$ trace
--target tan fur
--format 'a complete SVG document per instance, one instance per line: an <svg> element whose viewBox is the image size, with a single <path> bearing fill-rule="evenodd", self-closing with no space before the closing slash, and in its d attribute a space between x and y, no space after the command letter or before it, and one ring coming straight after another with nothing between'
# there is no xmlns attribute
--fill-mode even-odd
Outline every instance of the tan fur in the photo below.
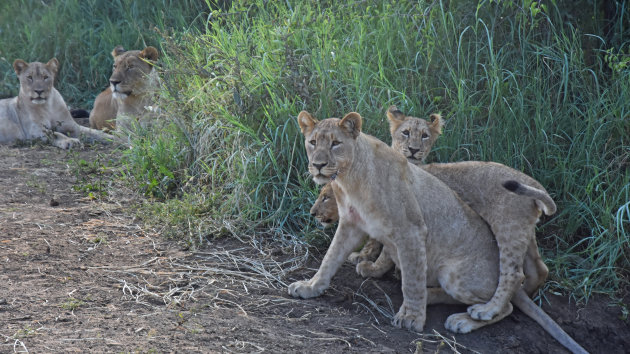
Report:
<svg viewBox="0 0 630 354"><path fill-rule="evenodd" d="M394 106L390 106L387 114L390 121L390 133L393 138L392 143L392 148L401 153L412 163L417 164L423 163L435 142L441 133L444 123L440 114L430 114L430 122L423 119L406 116Z"/></svg>
<svg viewBox="0 0 630 354"><path fill-rule="evenodd" d="M93 109L90 114L90 126L99 129L115 129L118 125L128 129L133 122L144 118L153 110L154 94L159 84L157 73L153 66L153 62L157 60L158 56L157 49L150 46L141 51L137 50L126 51L122 46L116 46L111 53L114 58L113 72L110 78L110 86L96 97Z"/></svg>
<svg viewBox="0 0 630 354"><path fill-rule="evenodd" d="M430 118L431 122L416 118L413 122L401 120L397 127L391 126L391 133L400 136L403 142L397 145L394 149L403 153L409 159L419 162L424 162L441 132L443 121L439 114L431 114ZM323 225L327 227L338 220L337 206L333 191L329 184L326 184L321 191L311 210L311 214ZM348 259L351 263L356 264L363 261L372 261L378 257L382 249L382 245L373 239L367 239L359 252L352 252ZM376 266L370 265L370 271L365 273L375 277L375 274L384 274L391 266L391 262L387 262L385 255ZM389 265L388 269L375 269L375 267L381 267Z"/></svg>
<svg viewBox="0 0 630 354"><path fill-rule="evenodd" d="M473 161L449 164L432 164L421 167L442 181L454 191L476 212L489 224L497 240L500 252L500 273L499 282L495 294L488 303L471 306L468 311L473 319L488 320L499 314L522 284L526 278L525 291L531 295L544 283L548 273L548 269L543 262L538 252L535 235L535 225L543 210L548 216L556 212L556 205L545 190L537 181L521 172L497 163ZM409 140L397 132L403 127L410 126L411 135L420 135L424 130L417 121L426 121L405 115L392 105L387 112L392 134L392 146L395 150L404 152ZM506 190L502 184L509 180L521 185L522 195L531 190L527 198ZM409 162L420 166L420 161L406 156ZM524 274L523 263L528 273Z"/></svg>
<svg viewBox="0 0 630 354"><path fill-rule="evenodd" d="M493 297L499 278L499 252L495 239L486 222L466 204L445 184L419 167L408 163L404 157L376 138L361 133L362 119L358 113L349 113L342 119L332 118L317 122L308 112L301 112L298 119L303 134L309 163L308 168L315 182L322 184L331 181L338 205L339 223L336 233L317 273L309 280L292 283L287 290L294 297L308 298L320 295L329 285L332 277L347 257L366 234L382 243L384 248L401 271L403 302L393 321L394 325L422 331L425 321L427 303L448 302L459 302L472 305L485 303ZM491 320L474 320L467 312L451 315L444 326L453 332L466 333L499 320L510 314L513 306L509 303ZM521 288L515 297L519 306L527 307L524 302L531 301ZM552 335L571 339L552 321L555 326ZM530 316L547 316L542 311L535 313L530 311ZM572 350L584 350L573 341Z"/></svg>
<svg viewBox="0 0 630 354"><path fill-rule="evenodd" d="M17 97L0 100L0 144L12 144L18 141L37 139L48 141L53 145L63 149L68 149L82 145L77 138L84 137L105 142L110 141L113 137L105 133L78 125L71 116L62 96L53 86L55 76L58 70L59 64L55 57L45 64L38 62L27 63L19 59L15 60L13 65L20 82L20 90Z"/></svg>

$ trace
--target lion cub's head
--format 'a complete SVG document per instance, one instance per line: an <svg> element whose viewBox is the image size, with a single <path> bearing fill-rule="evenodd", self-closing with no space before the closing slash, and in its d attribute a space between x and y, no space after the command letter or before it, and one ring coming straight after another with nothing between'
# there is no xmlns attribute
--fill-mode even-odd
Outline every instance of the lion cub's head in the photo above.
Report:
<svg viewBox="0 0 630 354"><path fill-rule="evenodd" d="M118 46L111 52L114 59L113 72L110 78L110 85L114 98L125 100L128 96L141 95L152 90L154 85L151 81L149 77L153 69L153 62L158 59L158 53L156 48L150 46L141 51L137 50L126 51L122 46Z"/></svg>
<svg viewBox="0 0 630 354"><path fill-rule="evenodd" d="M441 133L443 125L443 120L439 114L431 114L430 118L430 122L426 120L404 115L395 105L388 108L387 114L390 124L390 131L392 138L392 148L400 152L412 163L416 165L421 164L430 152L433 145Z"/></svg>
<svg viewBox="0 0 630 354"><path fill-rule="evenodd" d="M310 210L311 215L315 217L324 227L327 227L334 222L338 221L339 217L338 213L338 209L333 189L330 183L326 183L322 188L317 199L314 204Z"/></svg>
<svg viewBox="0 0 630 354"><path fill-rule="evenodd" d="M59 64L58 59L54 58L45 64L38 62L27 63L20 59L15 60L13 64L14 69L20 81L20 92L19 96L34 104L42 104L46 102L53 87L54 78L58 70Z"/></svg>
<svg viewBox="0 0 630 354"><path fill-rule="evenodd" d="M362 122L361 116L355 112L348 113L343 119L333 118L318 121L314 118L306 111L302 111L298 116L298 120L301 130L305 137L305 145L309 162L308 168L315 182L319 184L323 184L328 182L338 174L346 170L350 165L352 161L354 152L354 140L360 135Z"/></svg>

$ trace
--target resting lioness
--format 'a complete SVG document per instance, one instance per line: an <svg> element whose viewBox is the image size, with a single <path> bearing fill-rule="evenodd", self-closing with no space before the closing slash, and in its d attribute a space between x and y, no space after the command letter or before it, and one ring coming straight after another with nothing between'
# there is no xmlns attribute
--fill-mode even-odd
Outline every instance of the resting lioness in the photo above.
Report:
<svg viewBox="0 0 630 354"><path fill-rule="evenodd" d="M90 114L90 127L98 129L114 129L118 126L128 127L135 121L141 119L154 110L154 95L159 85L158 75L153 63L158 59L158 53L156 48L150 46L141 51L137 50L126 51L122 46L116 46L111 53L114 58L113 72L110 78L110 86L96 97L93 108Z"/></svg>
<svg viewBox="0 0 630 354"><path fill-rule="evenodd" d="M422 331L425 321L427 303L456 302L473 305L487 302L495 292L499 275L499 253L494 236L485 221L469 207L447 186L435 177L407 161L404 157L377 139L361 132L362 118L357 112L348 113L343 119L331 118L319 122L304 110L297 118L303 134L309 162L308 168L316 183L322 184L330 181L337 201L340 220L336 233L317 273L309 280L292 283L288 289L290 296L308 298L320 295L329 285L332 277L350 253L366 234L382 243L401 271L403 302L393 321L394 325ZM561 343L574 352L586 352L574 341L529 298L523 289L519 289L512 300L520 309L538 322ZM491 320L475 320L466 312L449 316L445 324L446 328L454 332L465 333L498 321L511 313L513 305L509 304Z"/></svg>
<svg viewBox="0 0 630 354"><path fill-rule="evenodd" d="M13 66L20 82L20 90L17 97L0 100L0 144L12 144L18 141L37 139L48 141L53 145L63 149L67 149L82 145L78 137L86 137L104 142L111 141L113 137L105 133L78 125L73 119L62 96L53 86L55 76L58 70L59 64L55 57L45 64L38 62L27 63L19 59L14 61Z"/></svg>

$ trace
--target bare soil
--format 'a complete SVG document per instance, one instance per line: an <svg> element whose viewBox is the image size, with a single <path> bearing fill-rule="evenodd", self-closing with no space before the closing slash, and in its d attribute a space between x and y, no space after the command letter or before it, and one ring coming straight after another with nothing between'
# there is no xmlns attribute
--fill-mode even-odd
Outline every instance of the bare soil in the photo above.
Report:
<svg viewBox="0 0 630 354"><path fill-rule="evenodd" d="M310 277L319 265L321 254L305 254L306 248L289 249L283 244L270 238L241 236L240 240L230 237L210 239L200 250L189 251L180 243L168 240L136 219L134 195L115 180L115 173L102 182L109 193L106 197L93 199L74 189L78 178L73 167L76 161L118 160L118 153L99 144L81 151L69 153L47 146L0 148L0 334L0 352L52 353L57 352L260 352L332 353L343 352L378 353L448 352L517 353L561 353L566 351L532 320L517 310L503 321L466 335L453 335L442 326L450 313L466 311L464 306L429 306L424 334L393 328L389 318L402 301L399 281L390 273L382 279L360 279L349 264L343 267L323 296L308 300L290 299L286 290L288 283ZM630 347L630 324L622 319L621 308L610 305L608 298L594 296L586 305L577 306L564 297L546 294L542 306L563 328L589 351L595 353L625 353Z"/></svg>

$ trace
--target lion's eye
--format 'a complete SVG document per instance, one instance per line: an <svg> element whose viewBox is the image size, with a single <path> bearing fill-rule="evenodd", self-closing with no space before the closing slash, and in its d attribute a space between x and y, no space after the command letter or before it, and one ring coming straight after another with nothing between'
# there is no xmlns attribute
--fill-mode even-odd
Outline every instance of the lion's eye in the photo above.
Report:
<svg viewBox="0 0 630 354"><path fill-rule="evenodd" d="M313 146L316 146L316 140L314 139L308 142Z"/></svg>
<svg viewBox="0 0 630 354"><path fill-rule="evenodd" d="M44 80L48 80L50 78L48 76L44 76L43 78Z"/></svg>
<svg viewBox="0 0 630 354"><path fill-rule="evenodd" d="M409 137L410 133L410 132L407 128L407 130L402 131L402 135L406 137Z"/></svg>
<svg viewBox="0 0 630 354"><path fill-rule="evenodd" d="M33 81L33 77L29 75L28 77L27 75L27 79L30 81Z"/></svg>
<svg viewBox="0 0 630 354"><path fill-rule="evenodd" d="M429 138L429 135L427 133L423 133L421 137L424 141L425 140Z"/></svg>
<svg viewBox="0 0 630 354"><path fill-rule="evenodd" d="M333 141L331 145L331 147L335 147L341 144L341 142L339 141Z"/></svg>
<svg viewBox="0 0 630 354"><path fill-rule="evenodd" d="M324 202L328 200L329 199L328 196L324 196L322 199L322 202Z"/></svg>

